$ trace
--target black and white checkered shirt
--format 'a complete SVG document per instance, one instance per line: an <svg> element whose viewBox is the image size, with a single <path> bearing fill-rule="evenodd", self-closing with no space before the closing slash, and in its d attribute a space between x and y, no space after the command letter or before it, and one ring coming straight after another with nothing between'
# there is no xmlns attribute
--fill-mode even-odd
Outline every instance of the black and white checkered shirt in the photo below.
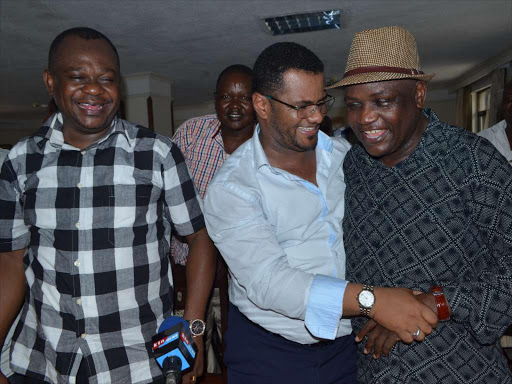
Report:
<svg viewBox="0 0 512 384"><path fill-rule="evenodd" d="M467 131L440 122L432 111L424 111L430 122L422 139L411 156L391 168L370 157L360 145L354 146L345 159L346 202L343 226L347 261L347 280L381 286L404 287L426 291L433 285L441 285L453 312L452 319L442 323L423 341L410 344L398 343L387 357L376 359L362 353L365 342L360 343L358 358L358 383L499 384L512 383L512 376L499 346L499 338L512 322L512 169L504 157L488 142ZM354 329L357 333L367 319L359 317L353 320Z"/></svg>
<svg viewBox="0 0 512 384"><path fill-rule="evenodd" d="M21 321L13 340L11 366L15 372L55 383L68 382L74 379L81 363L86 364L91 376L90 383L150 383L163 374L150 354L152 337L163 320L172 310L172 279L168 255L171 227L180 235L190 235L205 226L199 201L180 150L167 138L116 117L108 134L100 141L81 151L63 142L61 115L53 115L34 136L24 139L13 148L3 166L0 175L0 253L29 247L24 259L29 290L22 311Z"/></svg>

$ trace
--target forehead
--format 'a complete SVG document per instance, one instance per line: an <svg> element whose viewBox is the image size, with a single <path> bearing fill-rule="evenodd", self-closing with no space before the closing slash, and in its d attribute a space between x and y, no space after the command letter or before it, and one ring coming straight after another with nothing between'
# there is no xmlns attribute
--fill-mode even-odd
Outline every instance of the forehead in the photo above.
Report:
<svg viewBox="0 0 512 384"><path fill-rule="evenodd" d="M386 81L367 83L360 84L356 84L345 87L345 97L348 98L377 97L381 95L394 94L402 94L407 92L414 83L409 80L394 80L392 81Z"/></svg>
<svg viewBox="0 0 512 384"><path fill-rule="evenodd" d="M241 85L250 88L252 85L252 78L248 74L237 72L233 72L227 74L222 77L218 85L218 89L225 88L223 89L229 88L236 84L237 85Z"/></svg>
<svg viewBox="0 0 512 384"><path fill-rule="evenodd" d="M116 71L119 67L117 57L109 43L103 39L86 39L76 36L67 36L60 44L57 49L54 60L55 69L65 69L71 65L75 65L79 62L93 62L102 66Z"/></svg>
<svg viewBox="0 0 512 384"><path fill-rule="evenodd" d="M309 101L314 102L323 98L325 94L324 88L325 88L323 73L315 73L298 70L287 70L283 75L283 85L280 94L296 100Z"/></svg>

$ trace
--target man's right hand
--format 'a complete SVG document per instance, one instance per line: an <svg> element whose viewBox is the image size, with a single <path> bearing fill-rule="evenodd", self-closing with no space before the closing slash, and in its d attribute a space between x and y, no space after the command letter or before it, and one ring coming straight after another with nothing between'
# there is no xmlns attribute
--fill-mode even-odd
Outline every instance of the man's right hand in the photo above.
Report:
<svg viewBox="0 0 512 384"><path fill-rule="evenodd" d="M418 300L415 296L412 290L404 288L391 288L375 287L375 303L370 313L370 317L379 324L398 335L403 342L410 343L415 340L419 341L423 340L425 336L431 333L438 323L438 316L429 307ZM413 335L419 328L421 331L420 335L413 338Z"/></svg>

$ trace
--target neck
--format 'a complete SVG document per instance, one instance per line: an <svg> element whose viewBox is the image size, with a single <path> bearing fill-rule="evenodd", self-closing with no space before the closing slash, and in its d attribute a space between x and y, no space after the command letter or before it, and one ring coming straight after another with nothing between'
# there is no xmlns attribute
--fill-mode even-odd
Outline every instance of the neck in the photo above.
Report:
<svg viewBox="0 0 512 384"><path fill-rule="evenodd" d="M246 126L240 129L234 130L227 127L222 124L220 128L221 133L225 151L230 154L246 141L253 135L255 124Z"/></svg>
<svg viewBox="0 0 512 384"><path fill-rule="evenodd" d="M91 133L84 133L71 128L66 128L66 126L63 126L62 131L65 142L80 150L84 149L88 147L102 138L106 135L110 126L110 125L99 132Z"/></svg>
<svg viewBox="0 0 512 384"><path fill-rule="evenodd" d="M317 185L316 178L316 154L315 149L304 151L296 151L283 148L273 141L272 138L265 136L262 129L259 134L259 138L266 156L269 162L272 166L286 171L312 183Z"/></svg>
<svg viewBox="0 0 512 384"><path fill-rule="evenodd" d="M399 152L395 152L396 156L390 156L385 158L381 158L381 160L386 166L390 168L394 166L402 161L406 159L413 153L424 134L428 125L429 121L424 115L420 114L418 119L416 123L415 122L416 127L413 132L409 139L404 145Z"/></svg>

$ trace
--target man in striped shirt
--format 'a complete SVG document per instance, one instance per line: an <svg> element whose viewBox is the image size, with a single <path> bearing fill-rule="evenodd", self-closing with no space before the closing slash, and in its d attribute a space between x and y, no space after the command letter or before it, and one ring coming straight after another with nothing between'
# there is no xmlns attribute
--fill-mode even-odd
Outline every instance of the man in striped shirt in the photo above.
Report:
<svg viewBox="0 0 512 384"><path fill-rule="evenodd" d="M215 95L215 105L216 113L190 119L180 126L172 139L182 151L193 181L203 199L206 192L207 187L214 175L222 165L225 159L253 134L255 123L255 117L252 102L252 70L246 66L237 64L228 67L222 71L217 80ZM210 347L211 342L212 328L215 324L220 328L220 307L218 289L214 289L213 296L208 309L206 337L205 337L207 356L207 372L218 372L218 364L215 364L215 356ZM171 243L171 253L176 263L185 264L189 250L187 244L178 236L173 236Z"/></svg>

